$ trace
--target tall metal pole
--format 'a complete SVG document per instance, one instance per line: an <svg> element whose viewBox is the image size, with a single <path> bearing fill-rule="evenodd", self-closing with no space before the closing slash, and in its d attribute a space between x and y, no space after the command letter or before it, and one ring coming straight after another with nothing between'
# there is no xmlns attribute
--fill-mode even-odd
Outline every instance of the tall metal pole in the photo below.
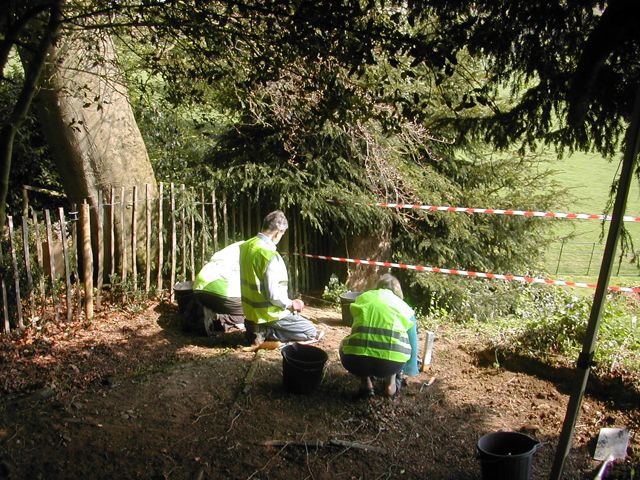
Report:
<svg viewBox="0 0 640 480"><path fill-rule="evenodd" d="M571 442L591 368L594 364L593 360L598 332L615 254L616 247L626 207L626 203L633 175L633 167L640 145L640 87L637 92L631 122L626 132L626 142L622 170L620 177L613 210L611 222L592 306L585 339L582 350L577 361L577 371L574 389L571 394L549 480L560 480L565 461L570 451Z"/></svg>

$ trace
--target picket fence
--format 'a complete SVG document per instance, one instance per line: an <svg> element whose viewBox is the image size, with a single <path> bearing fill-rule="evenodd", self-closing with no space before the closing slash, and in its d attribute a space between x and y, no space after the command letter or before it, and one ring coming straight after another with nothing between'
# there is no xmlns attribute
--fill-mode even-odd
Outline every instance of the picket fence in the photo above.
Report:
<svg viewBox="0 0 640 480"><path fill-rule="evenodd" d="M18 225L9 215L5 251L1 256L0 285L2 303L0 332L5 333L49 320L81 318L91 319L97 309L101 309L104 293L116 290L143 293L152 297L174 299L174 286L179 282L192 280L214 252L236 241L249 238L258 232L264 215L269 212L247 198L230 202L225 192L197 192L182 185L159 183L157 195L149 187L111 188L107 200L99 193L96 206L86 201L68 208L22 216ZM279 245L289 269L290 289L295 294L321 288L337 268L324 262L315 262L289 253L329 248L327 237L322 235L293 208L285 212L289 221L289 229Z"/></svg>

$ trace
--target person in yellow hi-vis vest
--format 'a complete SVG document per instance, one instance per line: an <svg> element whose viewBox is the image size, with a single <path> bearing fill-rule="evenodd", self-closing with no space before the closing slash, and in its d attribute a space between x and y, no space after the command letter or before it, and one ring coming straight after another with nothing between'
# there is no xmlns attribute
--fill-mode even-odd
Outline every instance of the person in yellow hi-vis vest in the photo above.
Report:
<svg viewBox="0 0 640 480"><path fill-rule="evenodd" d="M415 314L412 308L403 301L403 295L400 283L397 278L390 274L384 274L379 279L375 289L360 294L350 308L353 319L351 334L344 338L340 346L340 358L343 365L349 372L359 377L361 383L358 397L370 397L375 394L373 378L382 379L383 394L393 398L401 387L403 373L412 376L418 374L417 355L418 346Z"/></svg>
<svg viewBox="0 0 640 480"><path fill-rule="evenodd" d="M311 321L300 315L305 303L299 299L290 299L288 292L288 273L284 262L276 246L289 226L283 211L277 210L270 213L264 218L260 233L240 246L240 268L242 305L245 316L246 339L253 345L258 345L265 341L278 341L282 342L295 341L312 341L319 340L324 331L317 329Z"/></svg>
<svg viewBox="0 0 640 480"><path fill-rule="evenodd" d="M210 260L202 268L196 276L193 286L193 298L203 309L204 327L208 335L212 335L216 332L225 332L244 329L245 318L243 312L241 301L239 258L239 248L245 241L238 241L214 253Z"/></svg>

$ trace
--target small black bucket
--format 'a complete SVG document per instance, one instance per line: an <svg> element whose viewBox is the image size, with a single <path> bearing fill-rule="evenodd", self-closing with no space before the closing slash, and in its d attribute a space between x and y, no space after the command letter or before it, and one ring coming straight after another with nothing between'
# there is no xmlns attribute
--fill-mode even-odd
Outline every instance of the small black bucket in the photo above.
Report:
<svg viewBox="0 0 640 480"><path fill-rule="evenodd" d="M494 432L482 436L477 443L477 458L481 461L482 480L531 480L531 474L532 456L541 445L541 443L524 434L516 432Z"/></svg>
<svg viewBox="0 0 640 480"><path fill-rule="evenodd" d="M284 347L281 351L283 358L283 385L285 390L292 393L298 393L305 394L310 393L316 389L320 384L323 377L325 364L328 358L327 352L317 347L294 343Z"/></svg>
<svg viewBox="0 0 640 480"><path fill-rule="evenodd" d="M178 310L180 314L184 314L188 309L191 301L193 297L193 281L185 281L176 283L173 288L175 298L178 305Z"/></svg>
<svg viewBox="0 0 640 480"><path fill-rule="evenodd" d="M353 320L350 310L350 306L362 292L349 291L339 296L340 298L341 310L342 316L342 320L345 325L352 326Z"/></svg>

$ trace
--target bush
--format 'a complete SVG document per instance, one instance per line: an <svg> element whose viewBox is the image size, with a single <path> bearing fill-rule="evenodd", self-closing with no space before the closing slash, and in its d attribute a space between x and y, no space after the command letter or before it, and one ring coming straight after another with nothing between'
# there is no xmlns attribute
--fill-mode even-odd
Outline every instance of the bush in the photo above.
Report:
<svg viewBox="0 0 640 480"><path fill-rule="evenodd" d="M338 277L334 274L332 274L329 279L328 283L324 288L322 296L323 299L340 306L340 296L348 291L346 285L339 281Z"/></svg>
<svg viewBox="0 0 640 480"><path fill-rule="evenodd" d="M461 324L466 324L470 322L489 322L514 313L523 289L521 284L473 278L438 276L420 274L413 277L407 296L409 303L427 315L446 310L448 319Z"/></svg>
<svg viewBox="0 0 640 480"><path fill-rule="evenodd" d="M554 287L532 285L523 290L515 314L501 320L493 346L503 351L527 356L547 361L553 356L566 363L574 362L582 349L592 305L592 297L578 297L565 290ZM640 332L637 319L640 309L634 296L626 295L610 295L604 305L597 340L595 359L597 363L596 370L600 372L640 372Z"/></svg>

